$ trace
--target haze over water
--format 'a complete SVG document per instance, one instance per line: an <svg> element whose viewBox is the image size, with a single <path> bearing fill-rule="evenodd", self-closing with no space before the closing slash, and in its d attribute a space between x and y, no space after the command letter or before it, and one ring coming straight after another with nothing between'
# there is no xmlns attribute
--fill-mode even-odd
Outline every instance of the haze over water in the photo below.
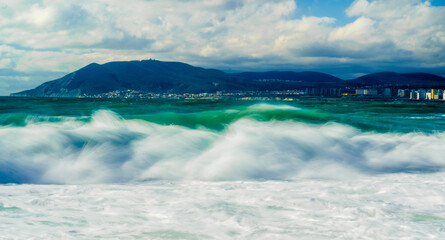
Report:
<svg viewBox="0 0 445 240"><path fill-rule="evenodd" d="M202 239L389 239L395 238L424 239L445 237L445 194L443 189L445 160L445 108L442 103L309 100L294 102L209 101L101 99L62 99L0 98L0 227L4 238L82 239L87 238Z"/></svg>

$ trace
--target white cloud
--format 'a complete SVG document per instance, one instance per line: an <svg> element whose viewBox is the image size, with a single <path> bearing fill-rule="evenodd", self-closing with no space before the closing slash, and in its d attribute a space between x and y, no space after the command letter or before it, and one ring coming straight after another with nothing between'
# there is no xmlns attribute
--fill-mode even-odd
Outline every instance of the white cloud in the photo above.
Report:
<svg viewBox="0 0 445 240"><path fill-rule="evenodd" d="M12 60L9 58L1 58L0 61L0 68L10 68L12 64Z"/></svg>
<svg viewBox="0 0 445 240"><path fill-rule="evenodd" d="M351 17L352 16L362 15L365 12L369 9L369 2L366 0L357 0L346 10L346 14Z"/></svg>
<svg viewBox="0 0 445 240"><path fill-rule="evenodd" d="M296 16L299 0L247 0L243 1L231 0L188 1L176 0L165 1L157 0L98 0L94 1L86 0L68 1L46 0L33 1L21 0L2 0L0 4L0 66L26 72L41 70L70 72L91 62L103 63L109 61L151 58L182 61L206 67L249 68L265 68L273 66L312 67L354 63L365 65L376 64L380 61L397 64L420 62L426 66L445 66L445 7L433 7L428 1L414 0L355 0L345 12L350 22L342 26L335 25L336 19L330 17Z"/></svg>
<svg viewBox="0 0 445 240"><path fill-rule="evenodd" d="M365 17L360 17L352 23L346 25L346 26L338 28L332 31L329 36L329 41L336 41L340 40L345 41L349 41L360 45L365 44L369 44L380 43L383 41L383 37L380 31L376 27L376 21Z"/></svg>
<svg viewBox="0 0 445 240"><path fill-rule="evenodd" d="M445 34L445 7L432 7L429 1L411 0L377 0L373 1L357 0L345 11L349 16L371 19L375 22L374 27L371 31L375 31L374 38L379 37L381 41L385 41L393 43L395 48L412 52L413 59L417 59L422 64L445 64L445 46L443 43L443 37Z"/></svg>
<svg viewBox="0 0 445 240"><path fill-rule="evenodd" d="M345 11L348 16L353 17L364 16L376 19L381 19L386 20L394 18L398 18L401 16L405 16L408 14L413 12L417 7L422 6L431 7L431 5L428 1L424 2L420 0L357 0L352 3L350 7Z"/></svg>
<svg viewBox="0 0 445 240"><path fill-rule="evenodd" d="M213 55L217 53L218 53L218 49L214 48L210 46L208 46L204 47L200 52L200 55L204 57L208 57Z"/></svg>
<svg viewBox="0 0 445 240"><path fill-rule="evenodd" d="M41 7L37 4L33 4L30 9L17 16L18 17L14 20L21 22L21 21L25 21L27 23L36 27L44 27L48 25L52 25L54 23L55 17L55 8L51 6L45 7Z"/></svg>
<svg viewBox="0 0 445 240"><path fill-rule="evenodd" d="M44 1L44 3L30 5L15 13L13 23L8 23L0 31L5 43L12 44L18 44L25 47L42 49L49 48L58 48L89 47L96 48L105 39L114 39L118 40L129 37L153 40L153 44L148 49L140 49L155 53L168 51L182 54L199 55L205 47L211 46L213 51L222 50L228 55L261 56L271 54L278 37L288 37L292 40L301 35L300 41L305 40L309 36L314 36L309 32L318 25L334 21L327 18L306 17L300 20L293 20L289 17L296 9L296 4L293 0L273 1L255 1L251 0L240 3L236 1L172 1L153 1L131 0L129 1L77 1L76 5L58 1ZM66 28L61 29L56 23L63 23L70 22L73 17L60 12L69 12L74 10L86 18L91 19L80 30L69 24L65 24ZM283 48L283 40L279 46ZM37 26L46 30L36 29Z"/></svg>

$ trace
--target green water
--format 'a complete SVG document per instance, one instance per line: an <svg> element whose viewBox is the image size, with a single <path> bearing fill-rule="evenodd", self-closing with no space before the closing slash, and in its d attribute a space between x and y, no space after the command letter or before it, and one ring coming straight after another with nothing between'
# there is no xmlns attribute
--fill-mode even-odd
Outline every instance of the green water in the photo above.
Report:
<svg viewBox="0 0 445 240"><path fill-rule="evenodd" d="M433 133L445 130L445 103L437 102L389 102L342 100L306 100L290 102L268 101L210 100L173 100L127 99L71 99L49 98L22 98L0 97L0 126L24 126L31 122L52 122L65 121L73 118L78 121L88 121L93 113L98 110L105 109L115 112L125 119L139 119L164 125L178 125L190 128L198 128L202 127L215 130L222 130L229 124L242 118L248 118L260 121L292 121L319 124L334 122L349 125L365 131L386 132L398 132L402 133L415 132Z"/></svg>

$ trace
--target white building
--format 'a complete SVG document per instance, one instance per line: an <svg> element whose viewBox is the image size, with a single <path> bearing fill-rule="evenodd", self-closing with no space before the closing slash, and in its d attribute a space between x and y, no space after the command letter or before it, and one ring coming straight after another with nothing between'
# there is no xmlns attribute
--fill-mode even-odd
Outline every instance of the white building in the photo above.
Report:
<svg viewBox="0 0 445 240"><path fill-rule="evenodd" d="M410 96L410 92L412 92L408 89L398 89L398 91L397 96L401 98L409 98Z"/></svg>
<svg viewBox="0 0 445 240"><path fill-rule="evenodd" d="M418 101L419 97L419 92L414 90L413 89L410 93L410 99L417 99Z"/></svg>

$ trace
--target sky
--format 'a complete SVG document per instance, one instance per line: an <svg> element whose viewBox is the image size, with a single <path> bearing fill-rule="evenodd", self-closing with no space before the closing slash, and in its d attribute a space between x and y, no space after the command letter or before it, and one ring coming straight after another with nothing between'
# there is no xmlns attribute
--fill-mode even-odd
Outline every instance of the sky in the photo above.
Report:
<svg viewBox="0 0 445 240"><path fill-rule="evenodd" d="M154 59L165 61L179 61L206 68L215 68L229 72L281 70L306 71L321 71L345 79L349 79L369 73L383 71L406 72L426 72L445 76L445 0L284 0L209 0L203 1L189 0L34 0L0 0L0 95L32 88L44 82L58 78L93 62L102 64L111 61Z"/></svg>

